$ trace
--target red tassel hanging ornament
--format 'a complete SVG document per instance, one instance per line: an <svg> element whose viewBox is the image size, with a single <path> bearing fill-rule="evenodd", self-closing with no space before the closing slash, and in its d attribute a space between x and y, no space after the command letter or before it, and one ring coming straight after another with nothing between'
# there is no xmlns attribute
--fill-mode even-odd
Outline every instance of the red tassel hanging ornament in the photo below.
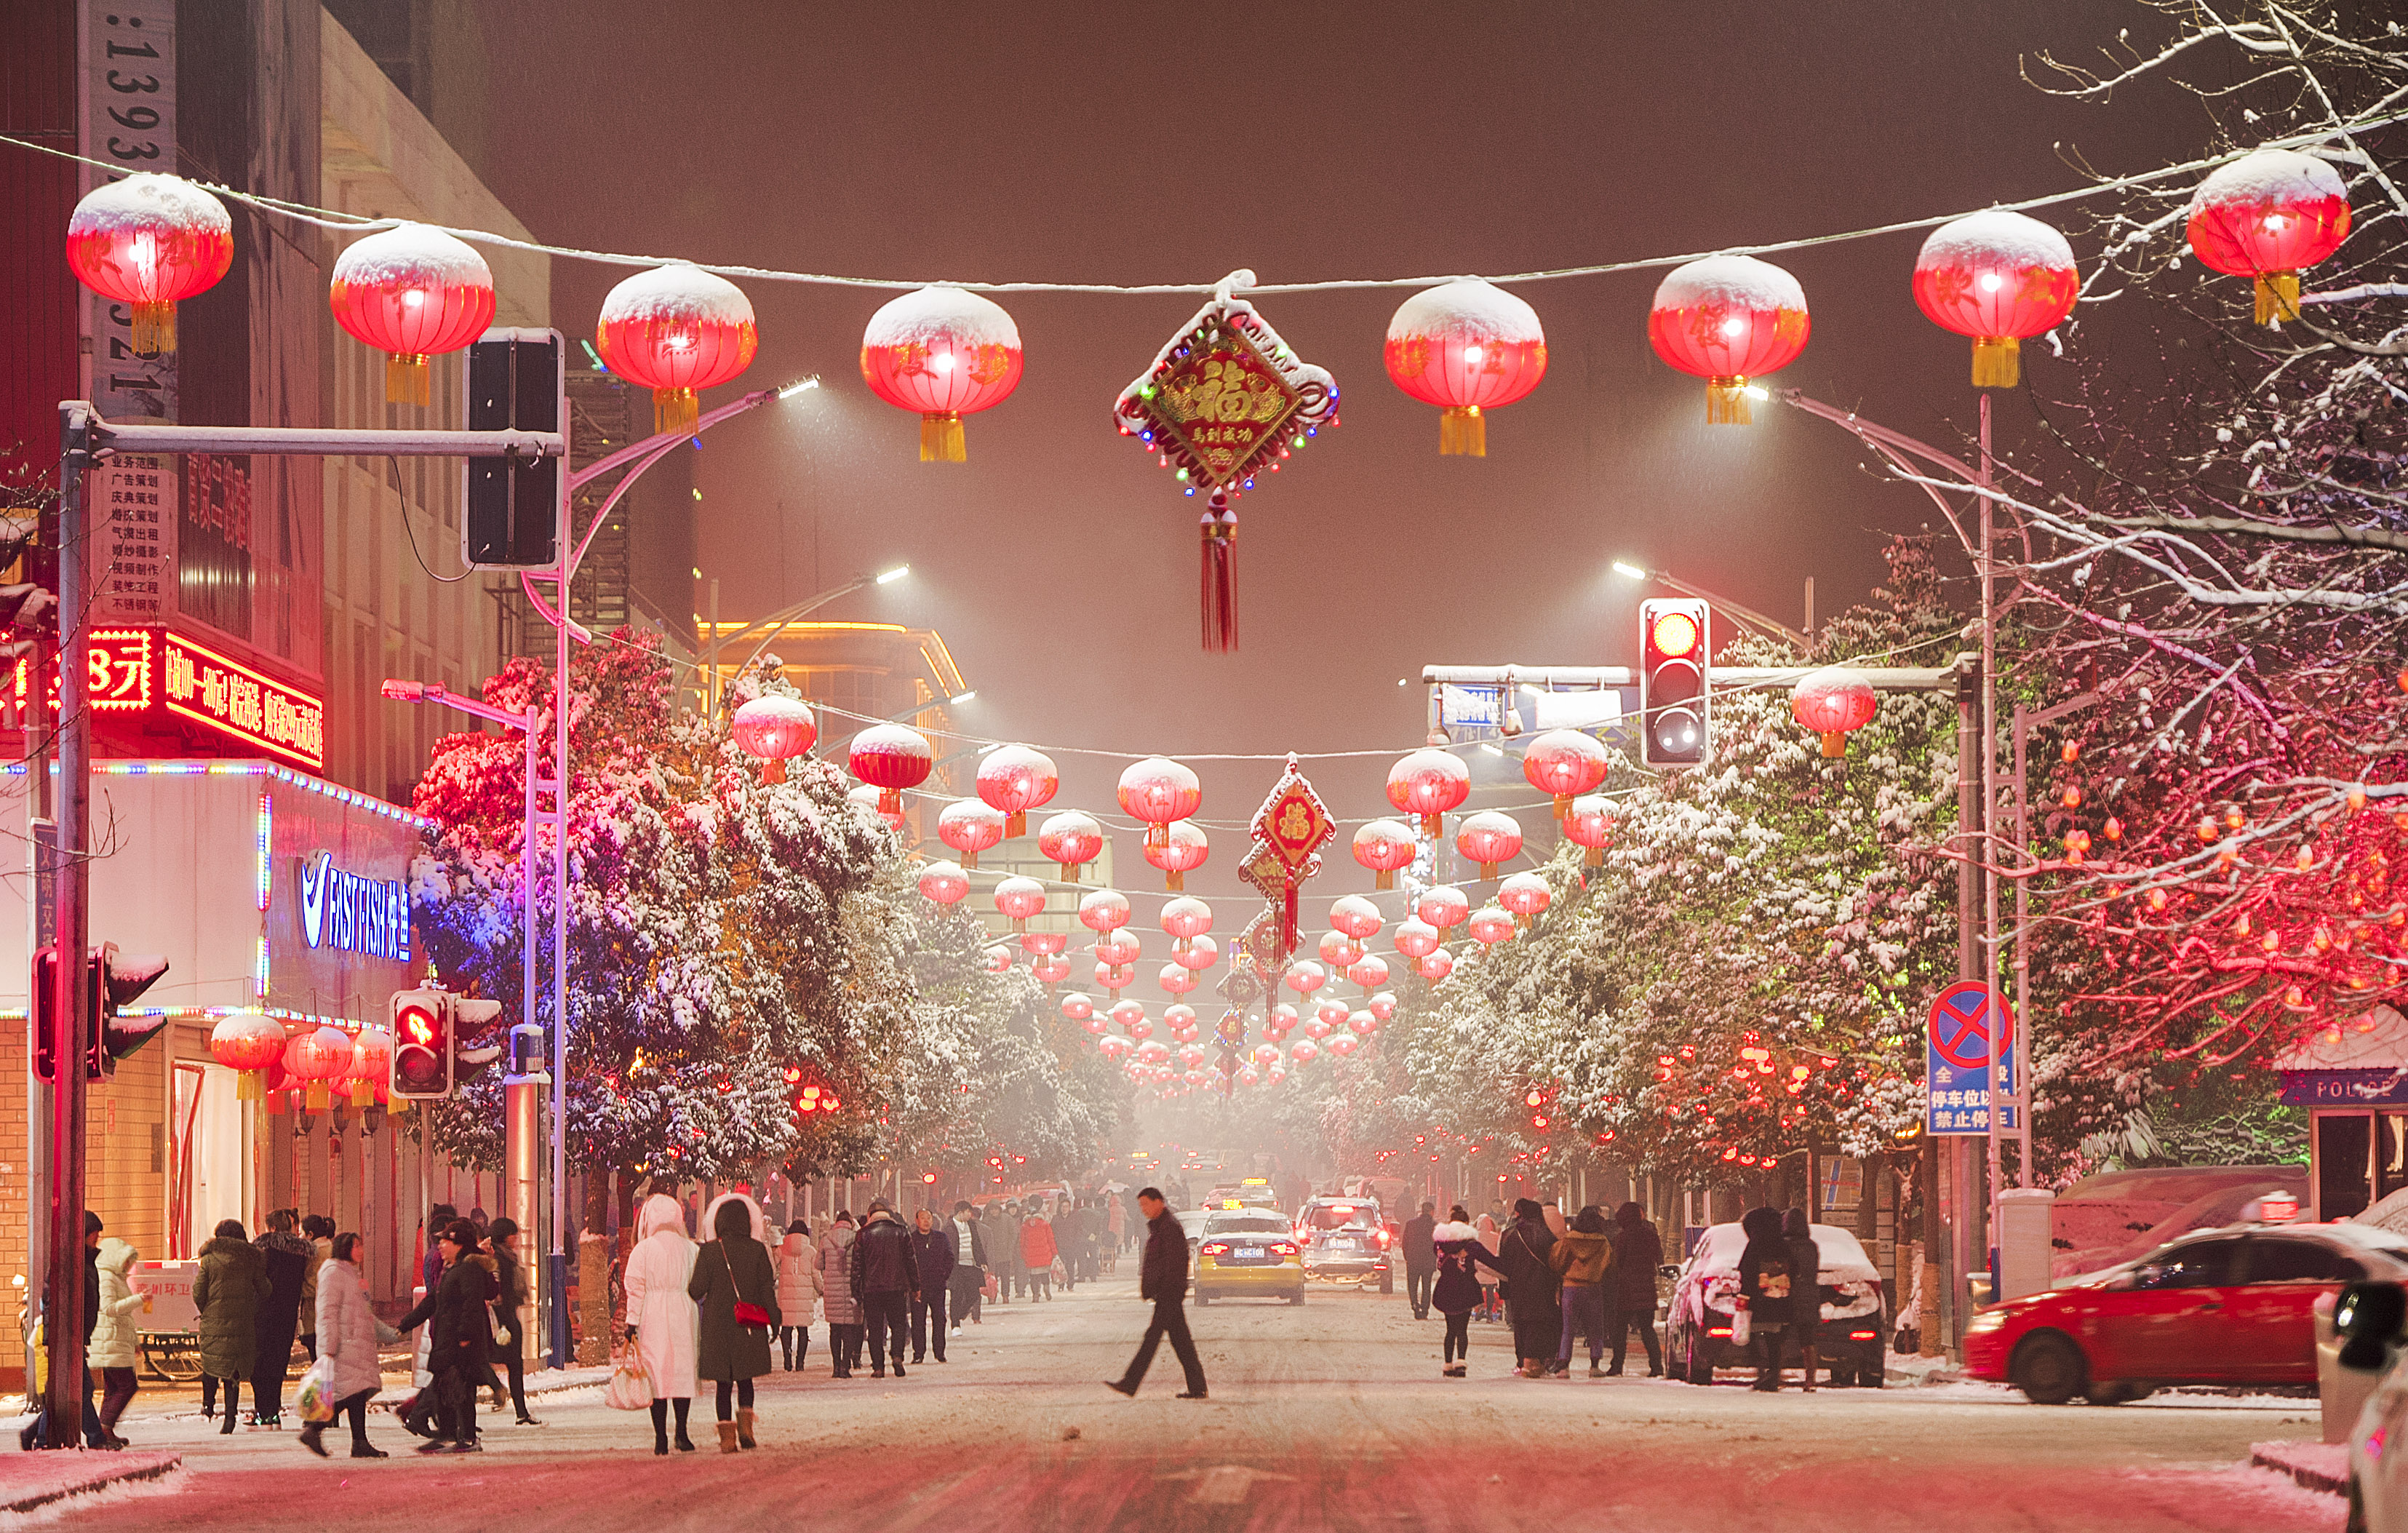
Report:
<svg viewBox="0 0 2408 1533"><path fill-rule="evenodd" d="M1254 273L1240 269L1222 280L1210 302L1162 349L1152 366L1122 392L1114 410L1117 428L1155 452L1159 466L1174 470L1186 496L1206 491L1209 504L1200 523L1202 550L1201 642L1208 652L1232 652L1238 642L1234 553L1236 523L1232 503L1326 426L1336 426L1339 392L1329 372L1304 363L1236 291L1253 286Z"/></svg>

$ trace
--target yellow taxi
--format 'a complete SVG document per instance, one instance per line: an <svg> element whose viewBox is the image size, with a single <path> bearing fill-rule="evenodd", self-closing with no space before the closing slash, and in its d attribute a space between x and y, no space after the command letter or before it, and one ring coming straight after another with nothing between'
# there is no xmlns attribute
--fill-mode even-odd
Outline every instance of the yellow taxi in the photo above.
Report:
<svg viewBox="0 0 2408 1533"><path fill-rule="evenodd" d="M1198 1307L1219 1298L1249 1297L1281 1298L1298 1306L1305 1301L1305 1282L1301 1250L1287 1218L1276 1210L1248 1206L1232 1199L1216 1199L1208 1209L1197 1249L1194 1289Z"/></svg>

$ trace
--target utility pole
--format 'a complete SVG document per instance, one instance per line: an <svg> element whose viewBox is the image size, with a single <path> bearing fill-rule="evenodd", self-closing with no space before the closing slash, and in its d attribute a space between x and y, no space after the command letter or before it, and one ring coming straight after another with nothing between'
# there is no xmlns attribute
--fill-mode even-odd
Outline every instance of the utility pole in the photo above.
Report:
<svg viewBox="0 0 2408 1533"><path fill-rule="evenodd" d="M91 732L86 656L90 622L89 530L84 478L92 463L94 413L86 402L61 405L62 446L58 551L60 721L57 740L60 780L55 800L55 844L39 853L49 859L56 903L57 962L52 967L52 1007L59 1035L53 1051L50 1195L44 1303L45 1341L49 1365L47 1447L61 1449L80 1445L84 1371L85 1067L95 1024L86 979L89 915L87 842Z"/></svg>

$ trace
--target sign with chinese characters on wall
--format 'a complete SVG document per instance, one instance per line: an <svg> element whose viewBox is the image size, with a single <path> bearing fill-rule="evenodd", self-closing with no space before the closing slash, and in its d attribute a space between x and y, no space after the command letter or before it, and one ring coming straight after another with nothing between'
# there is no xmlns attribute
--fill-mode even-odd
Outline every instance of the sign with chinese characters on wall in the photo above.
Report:
<svg viewBox="0 0 2408 1533"><path fill-rule="evenodd" d="M175 721L200 726L234 755L265 754L316 772L323 762L323 709L321 698L166 628L129 627L93 630L87 650L87 680L93 702L105 725L112 719L164 725ZM33 683L29 662L20 661L0 709L0 727L23 728ZM55 681L49 689L50 709L58 708Z"/></svg>
<svg viewBox="0 0 2408 1533"><path fill-rule="evenodd" d="M178 480L173 456L147 454L113 454L92 470L92 502L98 512L99 573L93 609L95 619L107 623L163 623L173 615L177 564Z"/></svg>

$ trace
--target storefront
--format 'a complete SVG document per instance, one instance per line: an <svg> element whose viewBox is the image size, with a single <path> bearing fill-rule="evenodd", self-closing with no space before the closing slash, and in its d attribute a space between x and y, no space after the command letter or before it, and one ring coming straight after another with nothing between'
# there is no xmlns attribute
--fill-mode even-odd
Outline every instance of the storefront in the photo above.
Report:
<svg viewBox="0 0 2408 1533"><path fill-rule="evenodd" d="M2275 1061L2282 1082L2282 1102L2309 1110L2311 1124L2311 1219L2326 1222L2354 1215L2408 1186L2408 1020L2389 1006L2379 1006L2357 1017L2321 1028Z"/></svg>

